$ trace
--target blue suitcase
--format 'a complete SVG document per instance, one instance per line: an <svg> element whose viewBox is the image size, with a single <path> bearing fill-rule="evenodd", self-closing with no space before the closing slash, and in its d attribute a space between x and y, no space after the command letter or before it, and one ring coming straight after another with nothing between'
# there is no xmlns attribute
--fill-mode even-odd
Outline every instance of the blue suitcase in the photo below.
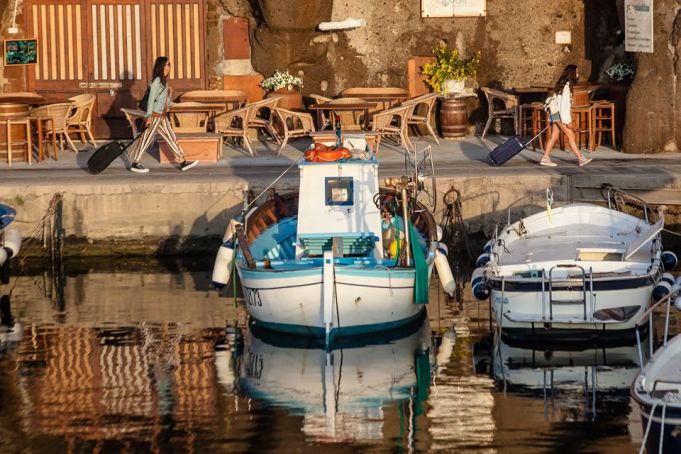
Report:
<svg viewBox="0 0 681 454"><path fill-rule="evenodd" d="M530 144L549 128L547 126L535 136L527 142L523 143L519 136L513 136L490 152L488 158L493 166L500 166L516 155Z"/></svg>

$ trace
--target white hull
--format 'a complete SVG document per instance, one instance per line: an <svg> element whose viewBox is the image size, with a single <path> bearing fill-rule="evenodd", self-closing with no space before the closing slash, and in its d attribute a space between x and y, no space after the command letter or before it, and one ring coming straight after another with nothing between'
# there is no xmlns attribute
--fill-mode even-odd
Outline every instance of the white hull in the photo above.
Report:
<svg viewBox="0 0 681 454"><path fill-rule="evenodd" d="M335 270L335 296L337 303L332 309L332 334L337 334L338 329L347 334L358 334L388 329L410 321L419 315L425 306L414 304L414 271L395 271L390 274L384 269L345 270L339 266ZM314 335L325 335L323 292L323 273L321 268L297 271L246 270L238 267L248 313L256 322L281 331Z"/></svg>

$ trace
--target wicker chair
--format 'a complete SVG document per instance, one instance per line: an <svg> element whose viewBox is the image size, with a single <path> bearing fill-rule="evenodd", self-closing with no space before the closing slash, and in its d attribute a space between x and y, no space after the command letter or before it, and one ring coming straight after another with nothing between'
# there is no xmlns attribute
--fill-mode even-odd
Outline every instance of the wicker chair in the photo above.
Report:
<svg viewBox="0 0 681 454"><path fill-rule="evenodd" d="M496 118L512 118L514 123L514 133L517 134L519 130L518 123L518 111L519 101L517 96L498 90L493 89L486 87L481 88L486 97L488 105L488 118L481 137L484 138L492 122Z"/></svg>
<svg viewBox="0 0 681 454"><path fill-rule="evenodd" d="M274 96L252 103L249 105L253 110L248 122L247 128L265 129L276 142L280 143L281 140L278 133L273 126L274 114L274 110L282 96Z"/></svg>
<svg viewBox="0 0 681 454"><path fill-rule="evenodd" d="M321 116L321 122L318 126L321 131L327 128L333 128L333 123L328 112L322 111ZM328 103L332 101L332 99L327 97L316 94L311 94L307 96L313 100L314 104L323 104Z"/></svg>
<svg viewBox="0 0 681 454"><path fill-rule="evenodd" d="M287 143L289 139L303 137L315 132L313 117L307 113L296 112L281 108L275 108L274 110L275 118L277 125L280 121L283 132L281 142L276 154L278 158L282 150Z"/></svg>
<svg viewBox="0 0 681 454"><path fill-rule="evenodd" d="M81 94L68 99L73 102L74 107L66 121L66 126L67 134L80 133L80 138L82 143L86 143L86 135L96 149L97 143L94 138L91 128L91 123L92 113L96 98L95 94Z"/></svg>
<svg viewBox="0 0 681 454"><path fill-rule="evenodd" d="M187 133L206 132L209 115L207 111L205 112L171 112L171 124L175 132L180 133ZM194 102L182 102L180 103L173 103L173 107L197 107L204 106L204 103Z"/></svg>
<svg viewBox="0 0 681 454"><path fill-rule="evenodd" d="M415 126L418 130L418 126L422 125L426 127L435 140L436 144L440 144L438 138L431 125L431 119L437 97L437 93L430 93L416 97L402 103L402 105L414 105L414 109L411 115L407 119L408 125Z"/></svg>
<svg viewBox="0 0 681 454"><path fill-rule="evenodd" d="M248 151L251 156L255 156L256 154L252 147L247 133L249 123L254 112L254 103L241 108L219 114L214 117L215 132L226 138L241 138L243 143L243 147Z"/></svg>
<svg viewBox="0 0 681 454"><path fill-rule="evenodd" d="M59 139L59 148L62 152L64 148L63 144L64 138L74 152L78 151L68 135L67 124L67 119L71 117L71 112L74 108L73 103L59 103L42 106L32 109L30 113L30 118L47 117L52 119L51 123L52 129L46 131L46 139L51 136Z"/></svg>
<svg viewBox="0 0 681 454"><path fill-rule="evenodd" d="M379 138L376 145L376 154L378 152L382 136L399 136L400 142L407 152L411 152L415 149L408 137L408 119L412 114L416 104L408 104L378 112L373 115L372 126L371 130L380 134Z"/></svg>

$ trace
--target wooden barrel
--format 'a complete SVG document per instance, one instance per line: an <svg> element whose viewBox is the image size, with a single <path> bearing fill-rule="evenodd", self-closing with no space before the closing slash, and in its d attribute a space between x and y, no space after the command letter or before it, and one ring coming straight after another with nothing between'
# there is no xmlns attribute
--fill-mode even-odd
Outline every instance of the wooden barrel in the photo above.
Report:
<svg viewBox="0 0 681 454"><path fill-rule="evenodd" d="M446 138L453 138L462 137L466 135L468 127L468 120L465 103L461 100L454 98L444 98L440 111L440 124L442 136Z"/></svg>

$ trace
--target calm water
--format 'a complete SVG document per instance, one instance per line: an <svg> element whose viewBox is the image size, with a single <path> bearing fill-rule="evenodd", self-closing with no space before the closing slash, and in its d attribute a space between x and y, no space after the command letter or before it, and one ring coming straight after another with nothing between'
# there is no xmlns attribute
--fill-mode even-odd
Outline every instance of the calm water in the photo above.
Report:
<svg viewBox="0 0 681 454"><path fill-rule="evenodd" d="M12 331L0 334L0 452L321 452L531 452L636 452L642 437L639 414L629 397L629 386L637 371L636 346L564 352L509 346L490 336L488 306L474 303L467 292L463 304L446 302L433 285L427 319L405 330L346 344L329 352L303 339L250 331L241 301L210 289L209 264L112 262L105 265L85 262L69 267L61 278L29 271L12 278L9 285L0 287L0 294L10 293L16 325Z"/></svg>

